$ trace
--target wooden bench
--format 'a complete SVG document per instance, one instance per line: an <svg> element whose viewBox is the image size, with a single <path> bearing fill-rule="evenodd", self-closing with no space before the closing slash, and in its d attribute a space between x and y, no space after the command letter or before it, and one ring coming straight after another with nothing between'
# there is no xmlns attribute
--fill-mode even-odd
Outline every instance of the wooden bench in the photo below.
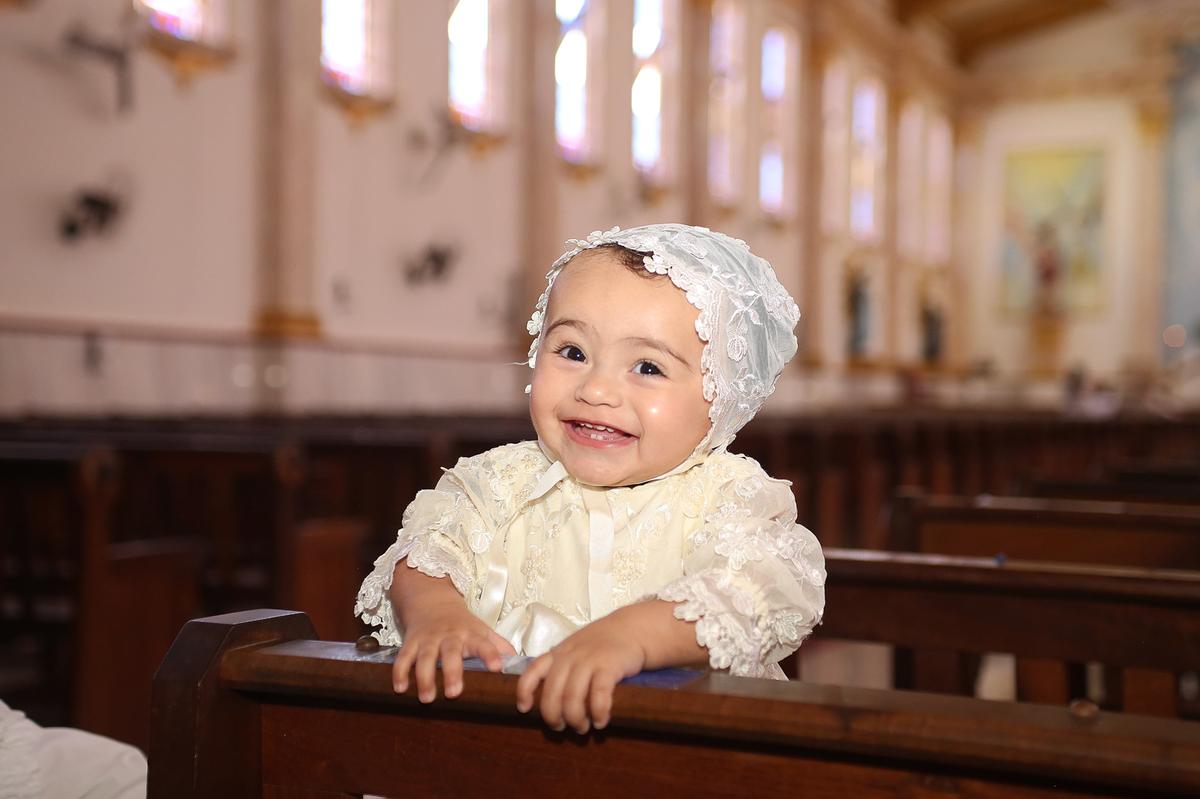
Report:
<svg viewBox="0 0 1200 799"><path fill-rule="evenodd" d="M1200 505L1200 488L1184 485L1178 485L1167 481L1151 480L1146 482L1093 480L1058 480L1036 479L1029 482L1023 489L1024 495L1037 498L1056 499L1070 499L1109 502L1185 505Z"/></svg>
<svg viewBox="0 0 1200 799"><path fill-rule="evenodd" d="M1118 463L1109 470L1116 481L1135 483L1157 482L1174 484L1178 486L1188 486L1200 491L1200 457L1195 459L1151 460Z"/></svg>
<svg viewBox="0 0 1200 799"><path fill-rule="evenodd" d="M1029 562L847 550L827 550L827 613L814 638L877 642L907 648L930 657L910 674L898 674L900 687L970 694L973 677L962 660L943 654L1008 652L1035 664L1055 665L1096 661L1119 670L1120 682L1113 687L1114 705L1130 712L1175 716L1180 710L1175 674L1200 668L1200 573ZM1037 681L1029 700L1064 704L1073 698L1066 679Z"/></svg>
<svg viewBox="0 0 1200 799"><path fill-rule="evenodd" d="M121 483L120 464L111 451L68 444L9 443L0 443L0 616L3 622L2 649L6 671L17 678L4 689L4 699L46 725L67 724L145 747L149 733L150 679L182 623L197 613L199 557L195 543L174 537L113 541L112 508ZM21 681L22 652L30 653L28 680Z"/></svg>
<svg viewBox="0 0 1200 799"><path fill-rule="evenodd" d="M244 433L153 434L126 435L117 439L130 476L117 504L117 518L123 529L149 535L148 524L164 527L201 544L204 558L202 602L206 612L220 612L274 604L308 611L319 632L327 638L355 637L361 630L347 610L365 571L366 522L354 516L307 518L302 511L302 496L308 465L307 452L290 440L252 431Z"/></svg>
<svg viewBox="0 0 1200 799"><path fill-rule="evenodd" d="M1025 560L1086 563L1148 568L1200 569L1200 507L989 496L963 497L929 495L910 489L896 493L893 503L889 550L972 556L1002 556Z"/></svg>
<svg viewBox="0 0 1200 799"><path fill-rule="evenodd" d="M316 641L304 615L280 611L256 611L196 620L184 627L155 678L149 793L152 798L220 797L417 796L706 796L775 795L879 797L936 796L1023 797L1195 796L1200 793L1200 724L1171 720L905 692L836 688L704 674L676 689L623 685L615 690L612 724L585 737L548 731L536 716L515 711L515 676L466 672L462 698L425 705L391 691L391 650Z"/></svg>

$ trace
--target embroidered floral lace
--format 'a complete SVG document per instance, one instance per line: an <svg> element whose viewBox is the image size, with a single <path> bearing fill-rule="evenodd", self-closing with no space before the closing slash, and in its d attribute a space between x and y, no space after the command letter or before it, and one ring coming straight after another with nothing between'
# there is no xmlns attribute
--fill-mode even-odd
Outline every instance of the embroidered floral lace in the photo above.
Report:
<svg viewBox="0 0 1200 799"><path fill-rule="evenodd" d="M697 641L709 650L711 667L746 676L783 677L777 662L794 650L819 621L823 610L824 561L818 542L808 530L795 524L795 503L787 483L769 478L753 460L720 451L686 472L636 487L598 490L578 485L567 476L541 497L527 498L551 464L533 442L499 448L460 462L446 473L435 490L421 492L406 512L398 539L378 560L359 592L356 610L384 644L399 645L403 636L387 596L396 564L407 557L407 565L431 576L448 576L475 613L494 625L535 605L545 606L578 628L597 617L590 605L588 558L578 556L581 545L586 553L589 519L583 492L596 491L615 526L610 571L613 608L652 596L679 603L674 615L696 623ZM489 609L483 590L494 555L508 572L504 603Z"/></svg>

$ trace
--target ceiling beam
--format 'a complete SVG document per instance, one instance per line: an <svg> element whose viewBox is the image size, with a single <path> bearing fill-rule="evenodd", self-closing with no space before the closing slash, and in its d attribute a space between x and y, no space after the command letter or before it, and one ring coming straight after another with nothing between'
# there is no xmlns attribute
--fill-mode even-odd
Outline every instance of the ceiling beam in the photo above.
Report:
<svg viewBox="0 0 1200 799"><path fill-rule="evenodd" d="M902 24L906 24L920 17L934 16L961 0L895 0L894 9L897 21Z"/></svg>
<svg viewBox="0 0 1200 799"><path fill-rule="evenodd" d="M1030 34L1080 16L1110 7L1110 0L1055 0L1049 3L1044 0L1031 0L1022 5L1005 6L996 13L972 21L970 25L955 31L959 59L967 64L985 50L1019 37Z"/></svg>

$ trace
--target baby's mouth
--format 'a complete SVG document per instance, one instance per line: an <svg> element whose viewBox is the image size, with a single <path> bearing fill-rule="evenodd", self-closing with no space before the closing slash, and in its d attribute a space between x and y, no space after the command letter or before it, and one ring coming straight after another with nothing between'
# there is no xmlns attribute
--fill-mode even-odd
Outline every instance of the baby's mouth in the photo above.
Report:
<svg viewBox="0 0 1200 799"><path fill-rule="evenodd" d="M565 420L564 423L571 437L582 442L596 445L617 444L632 440L636 437L618 428L594 422L579 420Z"/></svg>

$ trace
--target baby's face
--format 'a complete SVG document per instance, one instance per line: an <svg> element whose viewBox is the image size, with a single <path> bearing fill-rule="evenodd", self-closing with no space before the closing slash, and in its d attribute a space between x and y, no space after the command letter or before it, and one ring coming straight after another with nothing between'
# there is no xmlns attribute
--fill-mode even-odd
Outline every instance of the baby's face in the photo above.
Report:
<svg viewBox="0 0 1200 799"><path fill-rule="evenodd" d="M537 356L531 391L531 418L541 440L572 476L586 484L605 486L633 485L660 475L685 461L709 430L709 403L703 399L700 363L703 344L694 330L698 312L668 279L648 279L630 271L612 253L602 250L581 252L564 269L553 285L545 321L546 334Z"/></svg>

